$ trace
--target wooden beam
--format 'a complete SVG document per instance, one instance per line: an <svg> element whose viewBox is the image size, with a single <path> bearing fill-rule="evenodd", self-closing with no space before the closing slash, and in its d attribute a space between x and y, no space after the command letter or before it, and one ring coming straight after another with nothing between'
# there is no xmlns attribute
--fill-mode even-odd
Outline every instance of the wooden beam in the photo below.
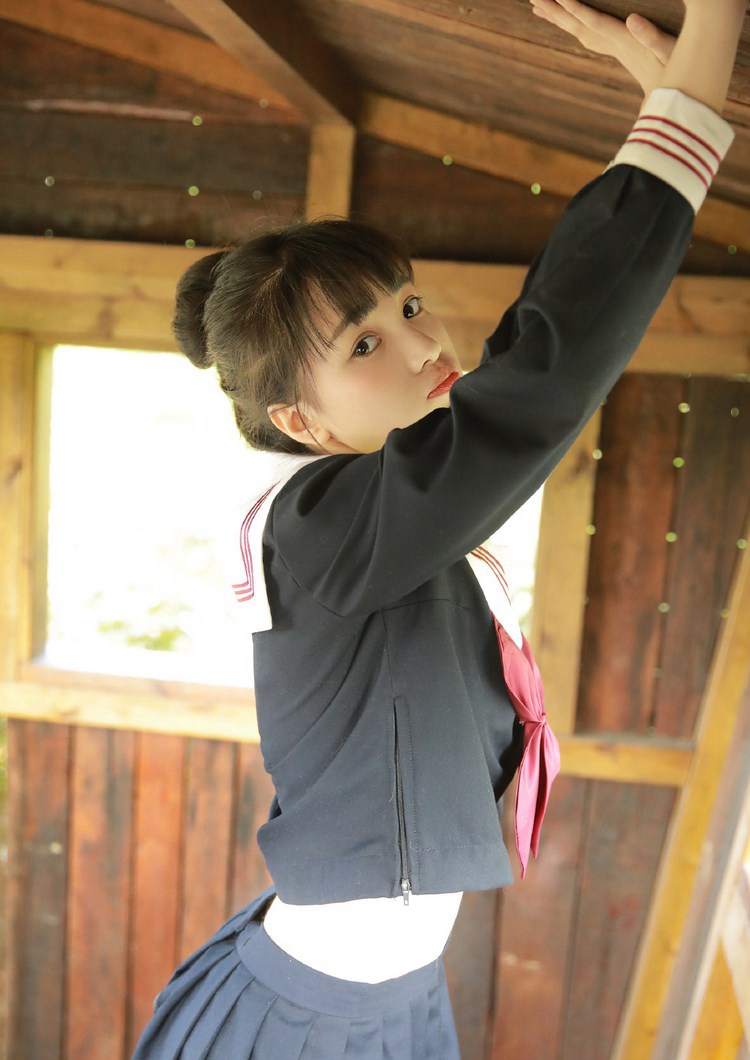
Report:
<svg viewBox="0 0 750 1060"><path fill-rule="evenodd" d="M544 486L536 566L532 620L532 641L534 653L544 678L546 710L554 731L559 735L572 733L575 728L581 648L586 600L590 537L586 530L592 520L594 488L597 465L593 455L598 443L601 414L597 411Z"/></svg>
<svg viewBox="0 0 750 1060"><path fill-rule="evenodd" d="M739 995L735 992L730 971L722 950L718 948L705 995L705 1002L687 1060L740 1060L739 1051L743 1038L743 1023L738 1003Z"/></svg>
<svg viewBox="0 0 750 1060"><path fill-rule="evenodd" d="M184 270L207 251L144 244L0 235L0 330L32 331L39 340L158 349L175 349L170 325L176 281ZM727 376L750 372L750 286L745 279L677 276L631 366L635 370ZM475 367L483 339L493 329L505 307L517 298L526 272L524 267L416 260L416 279L431 309L465 338L464 368Z"/></svg>
<svg viewBox="0 0 750 1060"><path fill-rule="evenodd" d="M306 203L306 217L310 220L320 216L348 217L351 199L355 141L355 131L354 126L317 124L312 127L308 168Z"/></svg>
<svg viewBox="0 0 750 1060"><path fill-rule="evenodd" d="M561 775L596 780L602 780L676 788L682 787L689 773L692 757L692 747L683 741L669 740L613 734L570 734L560 733L559 738L561 753Z"/></svg>
<svg viewBox="0 0 750 1060"><path fill-rule="evenodd" d="M666 1060L690 1060L694 1056L700 1057L707 1031L716 1029L717 1015L713 1010L711 974L720 955L722 939L742 938L742 925L750 911L742 908L744 869L742 864L750 833L750 689L749 683L724 766L707 836L701 851L697 876L684 926L654 1047L654 1056ZM741 984L750 985L750 979L744 972L750 972L750 951L748 947L744 968L737 967L737 997L745 996L745 1008L750 1019L750 994ZM750 942L750 931L744 935ZM703 1055L715 1055L706 1050Z"/></svg>
<svg viewBox="0 0 750 1060"><path fill-rule="evenodd" d="M450 158L451 162L523 184L539 183L543 190L570 197L585 184L600 174L605 167L600 162L584 158L572 153L539 145L512 134L499 131L482 124L449 116L430 109L373 93L365 93L359 123L360 131L396 145L413 149L439 159Z"/></svg>
<svg viewBox="0 0 750 1060"><path fill-rule="evenodd" d="M736 998L744 1032L744 1036L750 1043L750 897L748 893L748 870L744 866L741 870L744 877L744 884L736 883L729 900L722 928L722 943L723 953L730 976L731 988Z"/></svg>
<svg viewBox="0 0 750 1060"><path fill-rule="evenodd" d="M89 0L0 0L0 18L154 69L170 73L213 88L287 111L291 109L289 102L252 70L210 40Z"/></svg>
<svg viewBox="0 0 750 1060"><path fill-rule="evenodd" d="M255 743L259 740L252 690L193 685L186 681L150 681L144 678L112 677L47 669L31 664L21 668L21 680L0 682L0 713L9 717L30 720ZM692 751L684 742L597 735L570 735L561 737L562 775L679 788L688 773Z"/></svg>
<svg viewBox="0 0 750 1060"><path fill-rule="evenodd" d="M750 550L738 551L738 562L728 605L728 617L722 631L707 682L690 773L679 799L655 885L652 903L612 1056L613 1060L654 1060L655 1040L708 833L711 814L731 747L745 692L750 682Z"/></svg>
<svg viewBox="0 0 750 1060"><path fill-rule="evenodd" d="M34 405L34 342L27 334L0 334L0 540L2 544L0 551L0 678L7 681L15 677L19 660L31 653L31 549L33 538L31 530L33 477Z"/></svg>
<svg viewBox="0 0 750 1060"><path fill-rule="evenodd" d="M305 21L302 11L286 12L280 6L261 0L170 0L171 4L227 53L255 71L281 95L315 122L346 125L353 121L358 110L359 86L348 77L335 53L317 38Z"/></svg>
<svg viewBox="0 0 750 1060"><path fill-rule="evenodd" d="M462 120L422 107L373 93L365 93L359 120L360 131L400 146L417 150L436 158L449 158L452 162L521 184L539 184L543 190L569 198L604 171L606 163L535 143L512 134L501 132L479 123ZM732 244L743 250L750 250L750 208L711 198L699 213L693 226L696 237L721 246Z"/></svg>

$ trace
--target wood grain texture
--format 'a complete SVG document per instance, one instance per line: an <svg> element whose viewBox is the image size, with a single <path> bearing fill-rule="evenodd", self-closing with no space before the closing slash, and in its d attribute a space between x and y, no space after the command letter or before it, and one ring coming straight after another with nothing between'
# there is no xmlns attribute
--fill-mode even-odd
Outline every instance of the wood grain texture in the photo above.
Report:
<svg viewBox="0 0 750 1060"><path fill-rule="evenodd" d="M235 785L236 749L231 743L195 739L190 741L186 754L186 775L181 892L181 915L178 959L183 960L215 933L229 914L229 885L232 875L233 798Z"/></svg>
<svg viewBox="0 0 750 1060"><path fill-rule="evenodd" d="M586 528L591 524L597 461L592 457L599 443L600 415L597 411L545 484L544 489L537 550L532 619L532 642L534 654L544 678L545 708L554 731L560 735L574 732L579 688L579 671L585 613L590 539Z"/></svg>
<svg viewBox="0 0 750 1060"><path fill-rule="evenodd" d="M561 1060L600 1060L609 1057L634 959L652 894L653 883L674 803L674 792L636 785L625 786L593 782L582 858L578 914L569 954L570 995L566 1012Z"/></svg>
<svg viewBox="0 0 750 1060"><path fill-rule="evenodd" d="M135 736L131 733L79 728L75 732L71 786L70 858L67 912L66 997L65 1057L78 1060L125 1060L127 997L127 963L130 902L130 866L132 835L132 812Z"/></svg>
<svg viewBox="0 0 750 1060"><path fill-rule="evenodd" d="M726 620L714 655L702 703L692 770L685 787L681 790L659 871L642 944L618 1031L613 1057L617 1060L628 1060L633 1056L651 1057L653 1044L691 897L702 850L708 831L711 811L720 785L744 691L750 681L750 551L740 551L734 573Z"/></svg>
<svg viewBox="0 0 750 1060"><path fill-rule="evenodd" d="M15 57L13 63L4 64L2 75L2 107L10 112L101 114L119 117L124 135L127 126L126 119L136 117L191 125L198 115L205 126L223 123L248 125L261 124L281 125L303 123L302 116L285 106L260 105L258 97L242 96L199 82L183 70L171 71L166 60L162 66L145 66L141 60L143 53L137 49L137 36L114 37L111 42L113 51L106 51L108 40L97 40L97 48L77 43L74 38L81 25L73 21L70 27L73 40L45 33L42 26L0 21L0 36L4 50ZM231 60L204 69L208 76L215 70L226 79ZM204 44L193 35L191 43ZM101 5L96 5L95 17L101 12Z"/></svg>
<svg viewBox="0 0 750 1060"><path fill-rule="evenodd" d="M609 396L603 413L600 446L603 455L598 467L593 522L596 532L592 540L581 674L581 692L577 722L578 730L647 732L651 724L652 706L663 631L663 616L658 607L664 602L670 547L665 538L671 528L676 472L671 461L678 450L680 419L678 406L684 395L684 382L676 377L649 377L633 375L622 378Z"/></svg>
<svg viewBox="0 0 750 1060"><path fill-rule="evenodd" d="M337 55L311 33L302 12L296 11L293 18L259 0L245 0L241 3L231 0L171 0L173 6L227 53L261 76L281 96L313 120L331 124L349 124L356 114L359 94L357 81L351 77Z"/></svg>
<svg viewBox="0 0 750 1060"><path fill-rule="evenodd" d="M0 333L0 539L4 543L0 555L0 676L7 680L15 675L18 662L30 653L32 635L31 594L32 587L31 568L34 536L32 529L33 464L35 382L34 344L30 336L24 334Z"/></svg>
<svg viewBox="0 0 750 1060"><path fill-rule="evenodd" d="M588 815L588 783L559 777L555 784L542 835L538 860L530 864L525 880L502 892L496 944L498 960L494 991L492 1038L486 1060L534 1060L559 1057L569 991L570 953L575 934L580 898L580 880L582 849ZM512 792L508 792L505 809L505 834L515 872L516 861L512 843Z"/></svg>
<svg viewBox="0 0 750 1060"><path fill-rule="evenodd" d="M664 622L664 634L659 665L660 674L653 706L653 725L661 734L691 738L714 649L722 625L729 587L738 552L737 543L742 538L750 513L750 386L748 382L712 379L691 379L686 386L685 400L690 410L682 415L679 453L686 465L675 474L678 489L672 527L678 538L671 547L665 598L671 609Z"/></svg>
<svg viewBox="0 0 750 1060"><path fill-rule="evenodd" d="M129 937L130 960L128 966L126 1056L131 1056L140 1035L153 1012L154 999L168 980L178 963L178 937L180 889L181 842L183 821L183 768L185 739L173 735L137 734L134 785L133 849L131 893L131 913Z"/></svg>
<svg viewBox="0 0 750 1060"><path fill-rule="evenodd" d="M158 24L124 11L115 10L104 5L80 0L0 0L0 18L32 28L152 68L185 77L194 82L257 101L263 97L279 109L289 109L288 101L252 70L213 43L193 33Z"/></svg>
<svg viewBox="0 0 750 1060"><path fill-rule="evenodd" d="M68 872L69 785L71 731L67 727L22 721L8 722L9 787L8 808L9 869L7 913L8 919L8 1058L32 1057L36 1060L61 1060L66 1018L66 896Z"/></svg>
<svg viewBox="0 0 750 1060"><path fill-rule="evenodd" d="M316 124L311 128L308 166L305 216L310 220L326 215L345 217L349 214L352 189L352 178L354 162L355 131L353 126Z"/></svg>

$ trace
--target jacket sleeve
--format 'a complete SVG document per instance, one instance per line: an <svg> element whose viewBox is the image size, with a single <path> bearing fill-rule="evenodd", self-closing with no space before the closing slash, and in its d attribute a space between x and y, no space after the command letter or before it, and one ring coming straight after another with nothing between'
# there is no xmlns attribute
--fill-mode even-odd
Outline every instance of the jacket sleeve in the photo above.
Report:
<svg viewBox="0 0 750 1060"><path fill-rule="evenodd" d="M680 266L689 242L694 215L707 186L678 160L665 171L658 146L634 142L635 155L622 156L639 128L639 123L610 167L573 198L528 274L521 294L486 343L481 365L453 385L449 409L438 409L407 428L393 430L378 453L320 459L297 473L277 496L268 521L272 542L297 583L336 614L365 614L394 602L464 556L499 528L543 483L627 365ZM732 142L729 127L709 109L673 90L661 90L663 110L677 104L687 112L685 136L703 120L700 135L718 155ZM644 109L654 109L653 94Z"/></svg>

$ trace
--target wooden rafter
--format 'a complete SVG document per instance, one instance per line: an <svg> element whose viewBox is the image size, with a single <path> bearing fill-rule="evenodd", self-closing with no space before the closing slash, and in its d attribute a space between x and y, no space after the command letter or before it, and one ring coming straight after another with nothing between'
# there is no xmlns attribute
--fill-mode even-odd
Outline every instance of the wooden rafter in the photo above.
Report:
<svg viewBox="0 0 750 1060"><path fill-rule="evenodd" d="M263 0L171 0L172 5L198 27L225 52L232 55L253 70L315 123L347 125L354 120L358 108L359 86L346 75L337 56L312 34L297 10L292 18L278 6Z"/></svg>
<svg viewBox="0 0 750 1060"><path fill-rule="evenodd" d="M0 18L30 26L115 56L192 79L199 83L282 107L294 106L318 126L355 124L360 132L412 149L520 184L539 184L542 189L568 198L602 171L604 162L545 146L508 133L374 93L361 93L359 86L343 72L338 57L299 20L281 17L277 8L260 0L173 0L173 5L196 24L209 40L86 0L0 0ZM696 218L695 236L717 245L750 250L750 209L711 196ZM339 188L352 165L352 153L330 152L330 133L314 130L310 169L314 181L310 198L320 197L319 188ZM401 11L404 21L439 29L447 20L412 7L381 0L367 0L370 9L394 16ZM456 31L462 38L486 44L506 39L501 35L459 21ZM339 192L314 212L344 213ZM530 53L540 64L547 49L532 49ZM524 41L524 56L530 46Z"/></svg>
<svg viewBox="0 0 750 1060"><path fill-rule="evenodd" d="M711 813L731 750L733 737L750 679L750 550L738 551L738 563L728 604L728 615L714 657L706 689L696 737L696 746L689 775L678 802L657 879L645 931L617 1037L612 1060L654 1060L654 1045L699 869L703 849L709 835Z"/></svg>
<svg viewBox="0 0 750 1060"><path fill-rule="evenodd" d="M189 79L195 83L246 98L256 103L261 99L279 109L290 110L290 103L250 68L219 48L211 41L175 28L165 26L114 8L84 0L0 0L0 18L143 66Z"/></svg>

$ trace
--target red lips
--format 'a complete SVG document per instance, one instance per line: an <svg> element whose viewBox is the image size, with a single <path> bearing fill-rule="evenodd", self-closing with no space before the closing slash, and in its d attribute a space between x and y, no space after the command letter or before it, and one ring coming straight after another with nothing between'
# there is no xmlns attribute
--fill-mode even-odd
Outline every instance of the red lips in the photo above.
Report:
<svg viewBox="0 0 750 1060"><path fill-rule="evenodd" d="M440 396L448 392L452 386L460 377L458 373L449 369L439 384L428 394L428 398L432 398Z"/></svg>

